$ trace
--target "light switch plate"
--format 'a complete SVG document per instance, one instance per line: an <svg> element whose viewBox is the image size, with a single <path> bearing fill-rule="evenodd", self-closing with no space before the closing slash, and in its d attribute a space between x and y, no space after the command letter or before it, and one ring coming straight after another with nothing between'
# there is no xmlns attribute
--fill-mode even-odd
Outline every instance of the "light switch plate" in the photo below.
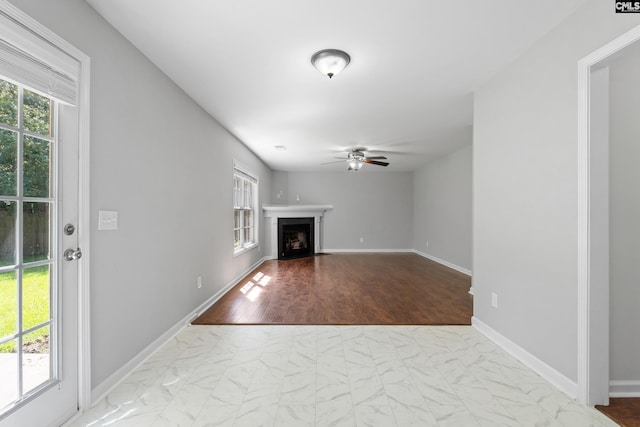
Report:
<svg viewBox="0 0 640 427"><path fill-rule="evenodd" d="M100 210L99 213L99 217L98 230L118 230L118 211L104 211Z"/></svg>

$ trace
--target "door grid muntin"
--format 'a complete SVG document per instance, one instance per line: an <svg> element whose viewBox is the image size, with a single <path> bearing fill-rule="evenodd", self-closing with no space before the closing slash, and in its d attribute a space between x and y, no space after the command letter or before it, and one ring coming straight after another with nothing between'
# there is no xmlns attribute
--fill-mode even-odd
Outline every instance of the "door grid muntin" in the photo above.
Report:
<svg viewBox="0 0 640 427"><path fill-rule="evenodd" d="M26 127L25 120L25 108L24 99L25 93L34 94L25 87L11 82L18 88L17 107L17 124L6 123L0 119L0 131L12 132L16 135L15 180L15 194L0 194L0 203L7 205L13 204L15 214L13 264L0 263L0 277L10 272L15 275L16 296L15 325L13 333L0 337L0 345L14 342L16 355L13 375L3 377L15 379L14 400L0 400L0 418L56 384L59 378L59 328L58 315L60 311L58 305L58 270L57 266L58 250L57 228L58 220L58 182L57 163L58 159L57 126L58 104L47 97L49 104L48 134L44 135ZM35 140L48 143L48 194L25 195L25 173L28 168L25 164L25 145ZM28 273L39 268L48 270L48 318L25 326L25 285L28 285ZM31 259L25 256L25 212L38 206L41 211L47 211L46 255ZM30 381L30 367L26 363L33 363L26 355L24 346L30 344L25 337L48 328L48 338L43 350L48 350L47 374L36 375L34 380ZM44 369L44 356L35 368ZM7 83L0 75L0 84ZM3 381L6 390L8 381Z"/></svg>

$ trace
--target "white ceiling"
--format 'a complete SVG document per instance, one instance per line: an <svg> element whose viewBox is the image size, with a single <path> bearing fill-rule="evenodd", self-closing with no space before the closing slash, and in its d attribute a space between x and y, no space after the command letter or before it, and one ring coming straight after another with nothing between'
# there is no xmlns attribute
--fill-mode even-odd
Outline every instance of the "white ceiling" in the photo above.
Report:
<svg viewBox="0 0 640 427"><path fill-rule="evenodd" d="M413 170L432 158L471 143L473 90L579 7L585 0L376 0L211 0L87 0L93 7L199 104L276 171L314 171L346 170L346 164L320 165L354 146L376 151L372 155L386 155L391 165L386 168L366 164L363 170ZM324 48L342 49L351 55L351 63L341 74L330 80L314 69L309 60L313 53ZM286 146L284 151L274 147Z"/></svg>

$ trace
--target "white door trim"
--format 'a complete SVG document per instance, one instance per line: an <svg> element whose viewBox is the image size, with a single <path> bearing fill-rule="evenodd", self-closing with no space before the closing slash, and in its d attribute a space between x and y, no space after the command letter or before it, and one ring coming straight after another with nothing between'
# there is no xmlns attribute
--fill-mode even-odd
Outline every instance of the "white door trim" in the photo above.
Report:
<svg viewBox="0 0 640 427"><path fill-rule="evenodd" d="M79 341L79 414L90 407L92 401L91 390L90 313L90 261L91 257L90 244L91 225L90 218L90 70L90 61L89 57L78 51L80 55L75 57L81 62L81 72L78 104L79 112L79 182L78 243L84 254L79 263L79 291L78 295L79 303L78 311Z"/></svg>
<svg viewBox="0 0 640 427"><path fill-rule="evenodd" d="M578 66L578 263L578 288L577 292L578 312L578 358L577 362L578 376L578 399L582 404L593 405L608 401L609 346L601 344L608 341L609 302L608 298L609 286L608 278L602 278L603 272L609 268L602 263L609 261L593 255L600 243L608 243L608 229L604 231L596 228L594 220L602 213L594 210L602 194L596 194L598 179L606 166L596 162L603 160L599 156L591 154L604 149L592 134L592 72L607 64L607 60L623 49L640 40L640 26L637 26L579 61ZM602 327L602 322L606 322L607 327ZM601 378L606 375L606 384ZM604 208L608 210L608 199ZM607 295L605 299L598 296Z"/></svg>
<svg viewBox="0 0 640 427"><path fill-rule="evenodd" d="M43 38L78 61L81 65L79 84L79 93L77 105L79 120L79 190L78 243L84 255L79 261L78 296L79 300L78 309L78 324L79 328L78 337L78 378L79 414L90 407L91 400L90 355L90 297L89 293L90 265L90 117L90 58L78 49L64 40L6 0L0 0L0 7L2 11L19 23Z"/></svg>

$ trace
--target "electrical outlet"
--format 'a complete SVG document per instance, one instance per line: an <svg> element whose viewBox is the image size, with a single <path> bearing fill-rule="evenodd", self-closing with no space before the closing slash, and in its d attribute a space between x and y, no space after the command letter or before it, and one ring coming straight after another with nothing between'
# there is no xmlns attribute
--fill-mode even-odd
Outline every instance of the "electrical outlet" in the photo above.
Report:
<svg viewBox="0 0 640 427"><path fill-rule="evenodd" d="M491 296L491 303L494 308L498 308L498 297L496 293L492 293Z"/></svg>
<svg viewBox="0 0 640 427"><path fill-rule="evenodd" d="M198 289L202 288L202 278L203 277L199 276L197 278L197 287Z"/></svg>
<svg viewBox="0 0 640 427"><path fill-rule="evenodd" d="M426 247L429 247L429 243L430 242L426 241Z"/></svg>
<svg viewBox="0 0 640 427"><path fill-rule="evenodd" d="M360 243L364 243L364 238L362 237L360 237Z"/></svg>

